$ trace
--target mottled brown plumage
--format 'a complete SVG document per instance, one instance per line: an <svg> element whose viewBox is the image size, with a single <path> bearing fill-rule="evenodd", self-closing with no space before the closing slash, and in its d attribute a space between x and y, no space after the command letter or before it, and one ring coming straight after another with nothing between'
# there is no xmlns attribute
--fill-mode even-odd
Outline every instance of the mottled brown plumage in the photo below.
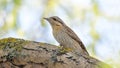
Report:
<svg viewBox="0 0 120 68"><path fill-rule="evenodd" d="M53 34L55 38L60 44L62 46L65 48L69 48L78 53L85 54L85 55L89 55L84 45L77 35L66 25L65 24L59 17L55 16L47 18L43 18L46 19L51 25L53 30Z"/></svg>

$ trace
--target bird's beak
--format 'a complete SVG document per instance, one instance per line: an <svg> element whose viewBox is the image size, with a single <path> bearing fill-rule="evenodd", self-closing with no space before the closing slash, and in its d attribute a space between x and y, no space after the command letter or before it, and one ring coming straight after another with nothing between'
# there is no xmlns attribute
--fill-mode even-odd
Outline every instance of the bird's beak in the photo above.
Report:
<svg viewBox="0 0 120 68"><path fill-rule="evenodd" d="M49 18L42 18L48 21Z"/></svg>

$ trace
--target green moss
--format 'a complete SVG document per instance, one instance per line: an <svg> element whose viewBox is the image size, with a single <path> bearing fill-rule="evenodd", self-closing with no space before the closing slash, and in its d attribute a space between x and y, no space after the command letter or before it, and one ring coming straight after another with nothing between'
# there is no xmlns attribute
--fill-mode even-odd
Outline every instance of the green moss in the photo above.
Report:
<svg viewBox="0 0 120 68"><path fill-rule="evenodd" d="M26 41L22 39L10 38L3 38L5 39L1 39L0 42L0 50L4 50L2 51L7 52L7 55L2 56L2 57L7 59L8 60L12 60L13 58L18 56L21 55L20 52L22 50L23 46L24 45L28 43L30 41Z"/></svg>
<svg viewBox="0 0 120 68"><path fill-rule="evenodd" d="M23 39L9 38L3 38L5 39L1 39L0 42L0 49L7 50L11 50L20 51L22 49L22 45L25 45L28 41L23 40Z"/></svg>
<svg viewBox="0 0 120 68"><path fill-rule="evenodd" d="M63 52L64 53L65 52L69 52L73 50L70 48L61 48L63 49L59 52Z"/></svg>
<svg viewBox="0 0 120 68"><path fill-rule="evenodd" d="M73 50L70 48L59 47L60 50L59 51L60 54L64 54L68 52L71 52Z"/></svg>

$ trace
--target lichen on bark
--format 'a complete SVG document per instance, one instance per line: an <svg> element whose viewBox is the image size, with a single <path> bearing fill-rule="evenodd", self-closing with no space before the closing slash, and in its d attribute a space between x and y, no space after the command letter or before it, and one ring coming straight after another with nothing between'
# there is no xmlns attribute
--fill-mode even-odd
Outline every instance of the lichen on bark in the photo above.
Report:
<svg viewBox="0 0 120 68"><path fill-rule="evenodd" d="M17 68L110 68L110 66L90 56L88 56L80 54L79 55L72 52L61 50L61 48L57 46L46 43L32 41L20 39L14 38L5 38L0 40L0 68L14 68L12 67Z"/></svg>

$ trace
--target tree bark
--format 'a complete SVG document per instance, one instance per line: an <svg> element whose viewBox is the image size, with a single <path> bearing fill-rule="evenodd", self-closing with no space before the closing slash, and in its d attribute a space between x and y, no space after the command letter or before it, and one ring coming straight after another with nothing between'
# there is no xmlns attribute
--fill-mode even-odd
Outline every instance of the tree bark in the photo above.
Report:
<svg viewBox="0 0 120 68"><path fill-rule="evenodd" d="M82 55L82 54L80 55L79 53L79 55L72 52L62 52L62 49L61 51L60 47L53 45L45 43L38 42L25 40L21 39L11 38L5 38L0 40L0 68L111 68L111 67L103 62L100 61L90 56Z"/></svg>

